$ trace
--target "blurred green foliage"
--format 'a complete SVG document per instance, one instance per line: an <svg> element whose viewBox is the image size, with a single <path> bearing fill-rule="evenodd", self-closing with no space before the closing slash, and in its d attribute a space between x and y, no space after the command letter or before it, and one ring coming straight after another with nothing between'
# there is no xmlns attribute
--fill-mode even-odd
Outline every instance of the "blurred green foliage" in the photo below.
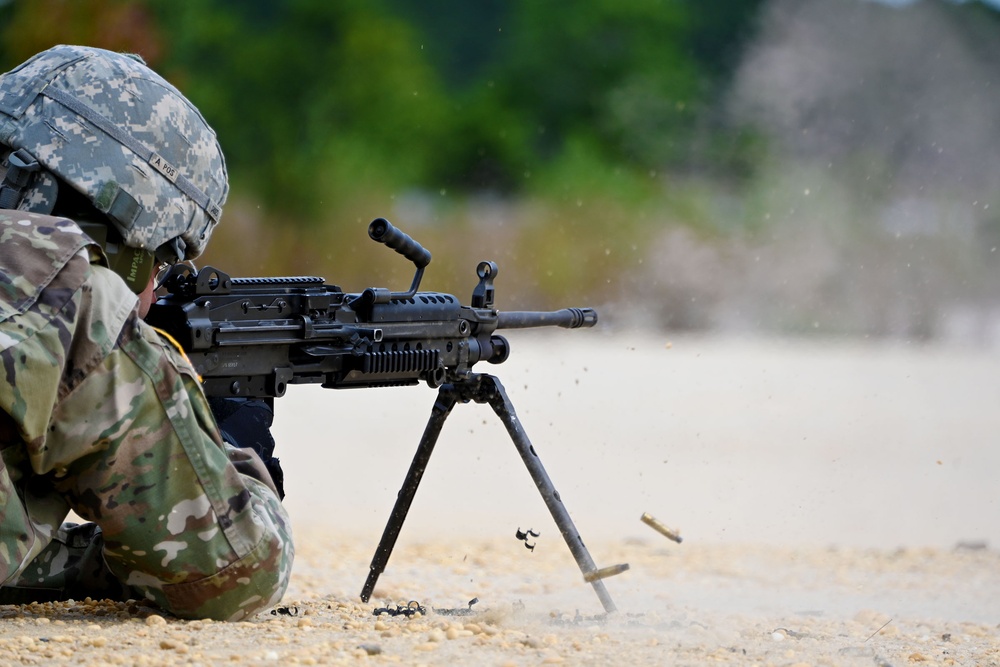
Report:
<svg viewBox="0 0 1000 667"><path fill-rule="evenodd" d="M713 135L711 108L750 28L759 0L599 0L572 6L547 0L468 3L439 0L417 3L400 0L203 0L197 3L168 0L17 0L1 5L0 66L4 70L54 43L71 42L137 52L186 92L221 136L235 185L250 190L268 208L310 220L329 203L360 191L398 191L405 188L511 194L591 187L588 166L637 174L710 165L724 170L740 162L729 150L704 160L703 137Z"/></svg>
<svg viewBox="0 0 1000 667"><path fill-rule="evenodd" d="M833 4L820 0L593 0L582 4L546 0L198 0L0 0L0 72L57 43L76 43L138 53L190 98L218 133L227 157L233 190L222 223L202 261L238 274L317 273L350 289L409 286L413 266L369 241L363 229L372 218L386 215L435 254L423 287L468 296L479 259L499 262L498 302L504 308L562 307L568 301L602 306L602 318L620 304L624 318L676 328L718 327L930 336L954 305L993 303L1000 262L992 114L999 12L977 3L915 2L902 8L863 0ZM892 31L921 34L915 46ZM971 140L950 132L967 126Z"/></svg>

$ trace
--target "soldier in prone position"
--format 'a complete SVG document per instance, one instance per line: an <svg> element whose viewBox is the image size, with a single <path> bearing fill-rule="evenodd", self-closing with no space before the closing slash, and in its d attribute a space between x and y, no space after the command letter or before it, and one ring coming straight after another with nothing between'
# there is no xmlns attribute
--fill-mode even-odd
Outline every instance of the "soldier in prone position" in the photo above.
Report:
<svg viewBox="0 0 1000 667"><path fill-rule="evenodd" d="M148 599L169 613L186 618L242 619L278 602L288 584L293 556L290 522L281 504L281 476L270 435L271 411L265 402L206 401L197 376L184 355L142 320L153 299L157 269L200 255L218 221L229 188L224 160L213 131L188 100L138 58L87 47L57 46L0 76L0 491L0 603L92 598ZM62 524L71 509L88 523Z"/></svg>

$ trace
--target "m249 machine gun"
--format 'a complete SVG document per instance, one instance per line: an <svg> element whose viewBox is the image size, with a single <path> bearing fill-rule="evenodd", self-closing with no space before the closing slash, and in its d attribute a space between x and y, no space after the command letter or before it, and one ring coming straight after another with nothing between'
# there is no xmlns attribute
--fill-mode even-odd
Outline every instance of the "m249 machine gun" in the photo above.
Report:
<svg viewBox="0 0 1000 667"><path fill-rule="evenodd" d="M509 343L497 330L556 326L565 328L594 327L598 314L591 308L570 308L548 312L521 311L501 312L494 308L494 279L499 271L495 262L483 261L476 269L479 280L467 307L451 294L417 291L432 254L381 217L369 224L368 235L412 261L417 269L409 290L397 293L385 288L369 288L359 293L347 293L317 277L233 278L213 266L198 271L186 265L175 265L162 286L169 292L152 306L146 320L178 341L201 376L206 395L213 397L273 399L284 395L289 384L317 383L332 389L414 385L421 381L438 390L438 397L373 558L360 598L367 603L388 561L442 427L457 402L489 403L504 425L585 578L598 570L525 432L504 387L496 376L471 371L480 360L497 365L508 358ZM601 579L590 581L607 613L616 610Z"/></svg>

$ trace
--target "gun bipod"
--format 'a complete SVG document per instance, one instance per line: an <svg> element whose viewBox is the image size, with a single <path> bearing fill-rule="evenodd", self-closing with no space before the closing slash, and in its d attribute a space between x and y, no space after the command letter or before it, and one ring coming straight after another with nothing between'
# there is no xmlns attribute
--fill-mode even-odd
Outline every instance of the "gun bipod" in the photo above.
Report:
<svg viewBox="0 0 1000 667"><path fill-rule="evenodd" d="M487 374L471 374L465 380L440 386L426 427L372 560L369 573L361 593L361 600L368 603L380 574L384 571L436 442L446 419L457 402L488 403L504 425L583 575L598 570L541 462L517 417L514 408L503 386L497 377ZM603 582L598 578L591 583L606 612L613 612L617 609Z"/></svg>

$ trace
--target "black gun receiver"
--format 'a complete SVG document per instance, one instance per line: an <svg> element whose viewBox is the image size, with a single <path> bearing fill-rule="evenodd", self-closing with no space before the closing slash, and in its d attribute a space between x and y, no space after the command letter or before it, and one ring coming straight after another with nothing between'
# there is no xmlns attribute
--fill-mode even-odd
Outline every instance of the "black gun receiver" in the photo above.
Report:
<svg viewBox="0 0 1000 667"><path fill-rule="evenodd" d="M594 563L527 436L501 383L493 375L471 372L477 362L501 363L508 358L509 344L496 330L558 326L566 328L594 327L598 314L591 308L570 308L548 312L525 311L501 312L494 308L494 279L499 271L495 262L483 261L477 267L478 282L467 307L451 294L417 291L431 253L381 217L369 224L368 235L412 261L417 268L409 291L395 293L385 288L369 288L359 293L347 293L317 277L234 278L210 266L198 271L184 264L173 267L163 284L168 293L152 305L145 321L171 336L183 348L201 377L206 395L216 397L273 399L284 395L289 384L317 383L328 388L375 387L409 385L423 381L438 391L438 397L371 564L360 598L367 603L386 565L443 424L457 402L488 403L500 417L586 580L593 586L606 612L616 610Z"/></svg>

